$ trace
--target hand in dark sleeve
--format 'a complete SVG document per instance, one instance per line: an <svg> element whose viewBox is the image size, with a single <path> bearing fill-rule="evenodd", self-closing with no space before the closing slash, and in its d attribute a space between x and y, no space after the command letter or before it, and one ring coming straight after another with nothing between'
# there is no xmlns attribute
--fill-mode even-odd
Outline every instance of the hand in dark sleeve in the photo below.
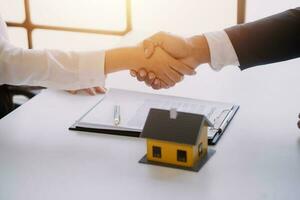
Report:
<svg viewBox="0 0 300 200"><path fill-rule="evenodd" d="M288 10L284 12L268 17L250 23L234 26L225 30L229 37L235 50L239 60L240 66L242 70L250 67L282 61L300 57L300 7Z"/></svg>

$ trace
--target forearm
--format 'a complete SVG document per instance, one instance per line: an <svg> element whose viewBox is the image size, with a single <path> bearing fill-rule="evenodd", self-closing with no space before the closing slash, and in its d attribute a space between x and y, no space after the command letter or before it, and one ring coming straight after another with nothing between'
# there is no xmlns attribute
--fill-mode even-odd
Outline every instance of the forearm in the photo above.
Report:
<svg viewBox="0 0 300 200"><path fill-rule="evenodd" d="M213 32L207 33L189 38L187 40L192 49L191 58L194 58L196 65L199 65L205 63L209 63L213 70L220 71L224 66L231 65L239 66L238 59L234 49L228 36L224 31ZM188 62L191 63L191 61Z"/></svg>
<svg viewBox="0 0 300 200"><path fill-rule="evenodd" d="M207 39L206 39L204 35L197 35L186 39L188 43L191 47L191 54L195 61L194 62L198 64L209 63L211 62L210 52Z"/></svg>
<svg viewBox="0 0 300 200"><path fill-rule="evenodd" d="M127 47L125 48L119 48L108 50L106 51L105 56L105 74L107 74L123 70L135 69L136 70L137 69L144 64L145 60L142 50L140 47Z"/></svg>

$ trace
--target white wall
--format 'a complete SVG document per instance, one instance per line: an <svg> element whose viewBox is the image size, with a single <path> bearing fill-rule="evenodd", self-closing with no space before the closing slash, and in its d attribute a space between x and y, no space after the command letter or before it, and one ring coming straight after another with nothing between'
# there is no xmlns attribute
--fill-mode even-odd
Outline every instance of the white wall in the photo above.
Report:
<svg viewBox="0 0 300 200"><path fill-rule="evenodd" d="M247 3L247 7L246 20L248 21L252 21L261 18L278 13L288 9L294 8L300 6L300 1L298 0L286 0L282 1L266 0L248 0Z"/></svg>
<svg viewBox="0 0 300 200"><path fill-rule="evenodd" d="M196 34L205 31L211 31L232 25L236 23L236 18L237 10L236 6L237 2L236 0L228 0L224 1L216 0L174 0L170 1L166 0L132 0L133 10L133 27L137 30L153 30L158 31L163 30L179 34Z"/></svg>

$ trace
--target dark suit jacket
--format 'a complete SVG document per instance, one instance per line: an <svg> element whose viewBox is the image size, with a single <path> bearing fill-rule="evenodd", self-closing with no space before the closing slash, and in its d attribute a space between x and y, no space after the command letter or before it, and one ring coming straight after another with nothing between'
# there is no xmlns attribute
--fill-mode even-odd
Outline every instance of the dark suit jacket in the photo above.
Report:
<svg viewBox="0 0 300 200"><path fill-rule="evenodd" d="M288 60L299 57L300 57L300 7L292 9L254 22L236 26L226 29L225 30L229 37L232 43L238 57L241 70L254 66Z"/></svg>

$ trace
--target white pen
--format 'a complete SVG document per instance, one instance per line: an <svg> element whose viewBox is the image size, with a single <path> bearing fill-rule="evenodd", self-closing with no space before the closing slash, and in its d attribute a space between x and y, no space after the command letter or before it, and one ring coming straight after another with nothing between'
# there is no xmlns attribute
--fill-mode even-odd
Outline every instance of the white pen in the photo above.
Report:
<svg viewBox="0 0 300 200"><path fill-rule="evenodd" d="M117 126L119 125L121 121L120 110L120 105L115 105L114 108L114 125Z"/></svg>

